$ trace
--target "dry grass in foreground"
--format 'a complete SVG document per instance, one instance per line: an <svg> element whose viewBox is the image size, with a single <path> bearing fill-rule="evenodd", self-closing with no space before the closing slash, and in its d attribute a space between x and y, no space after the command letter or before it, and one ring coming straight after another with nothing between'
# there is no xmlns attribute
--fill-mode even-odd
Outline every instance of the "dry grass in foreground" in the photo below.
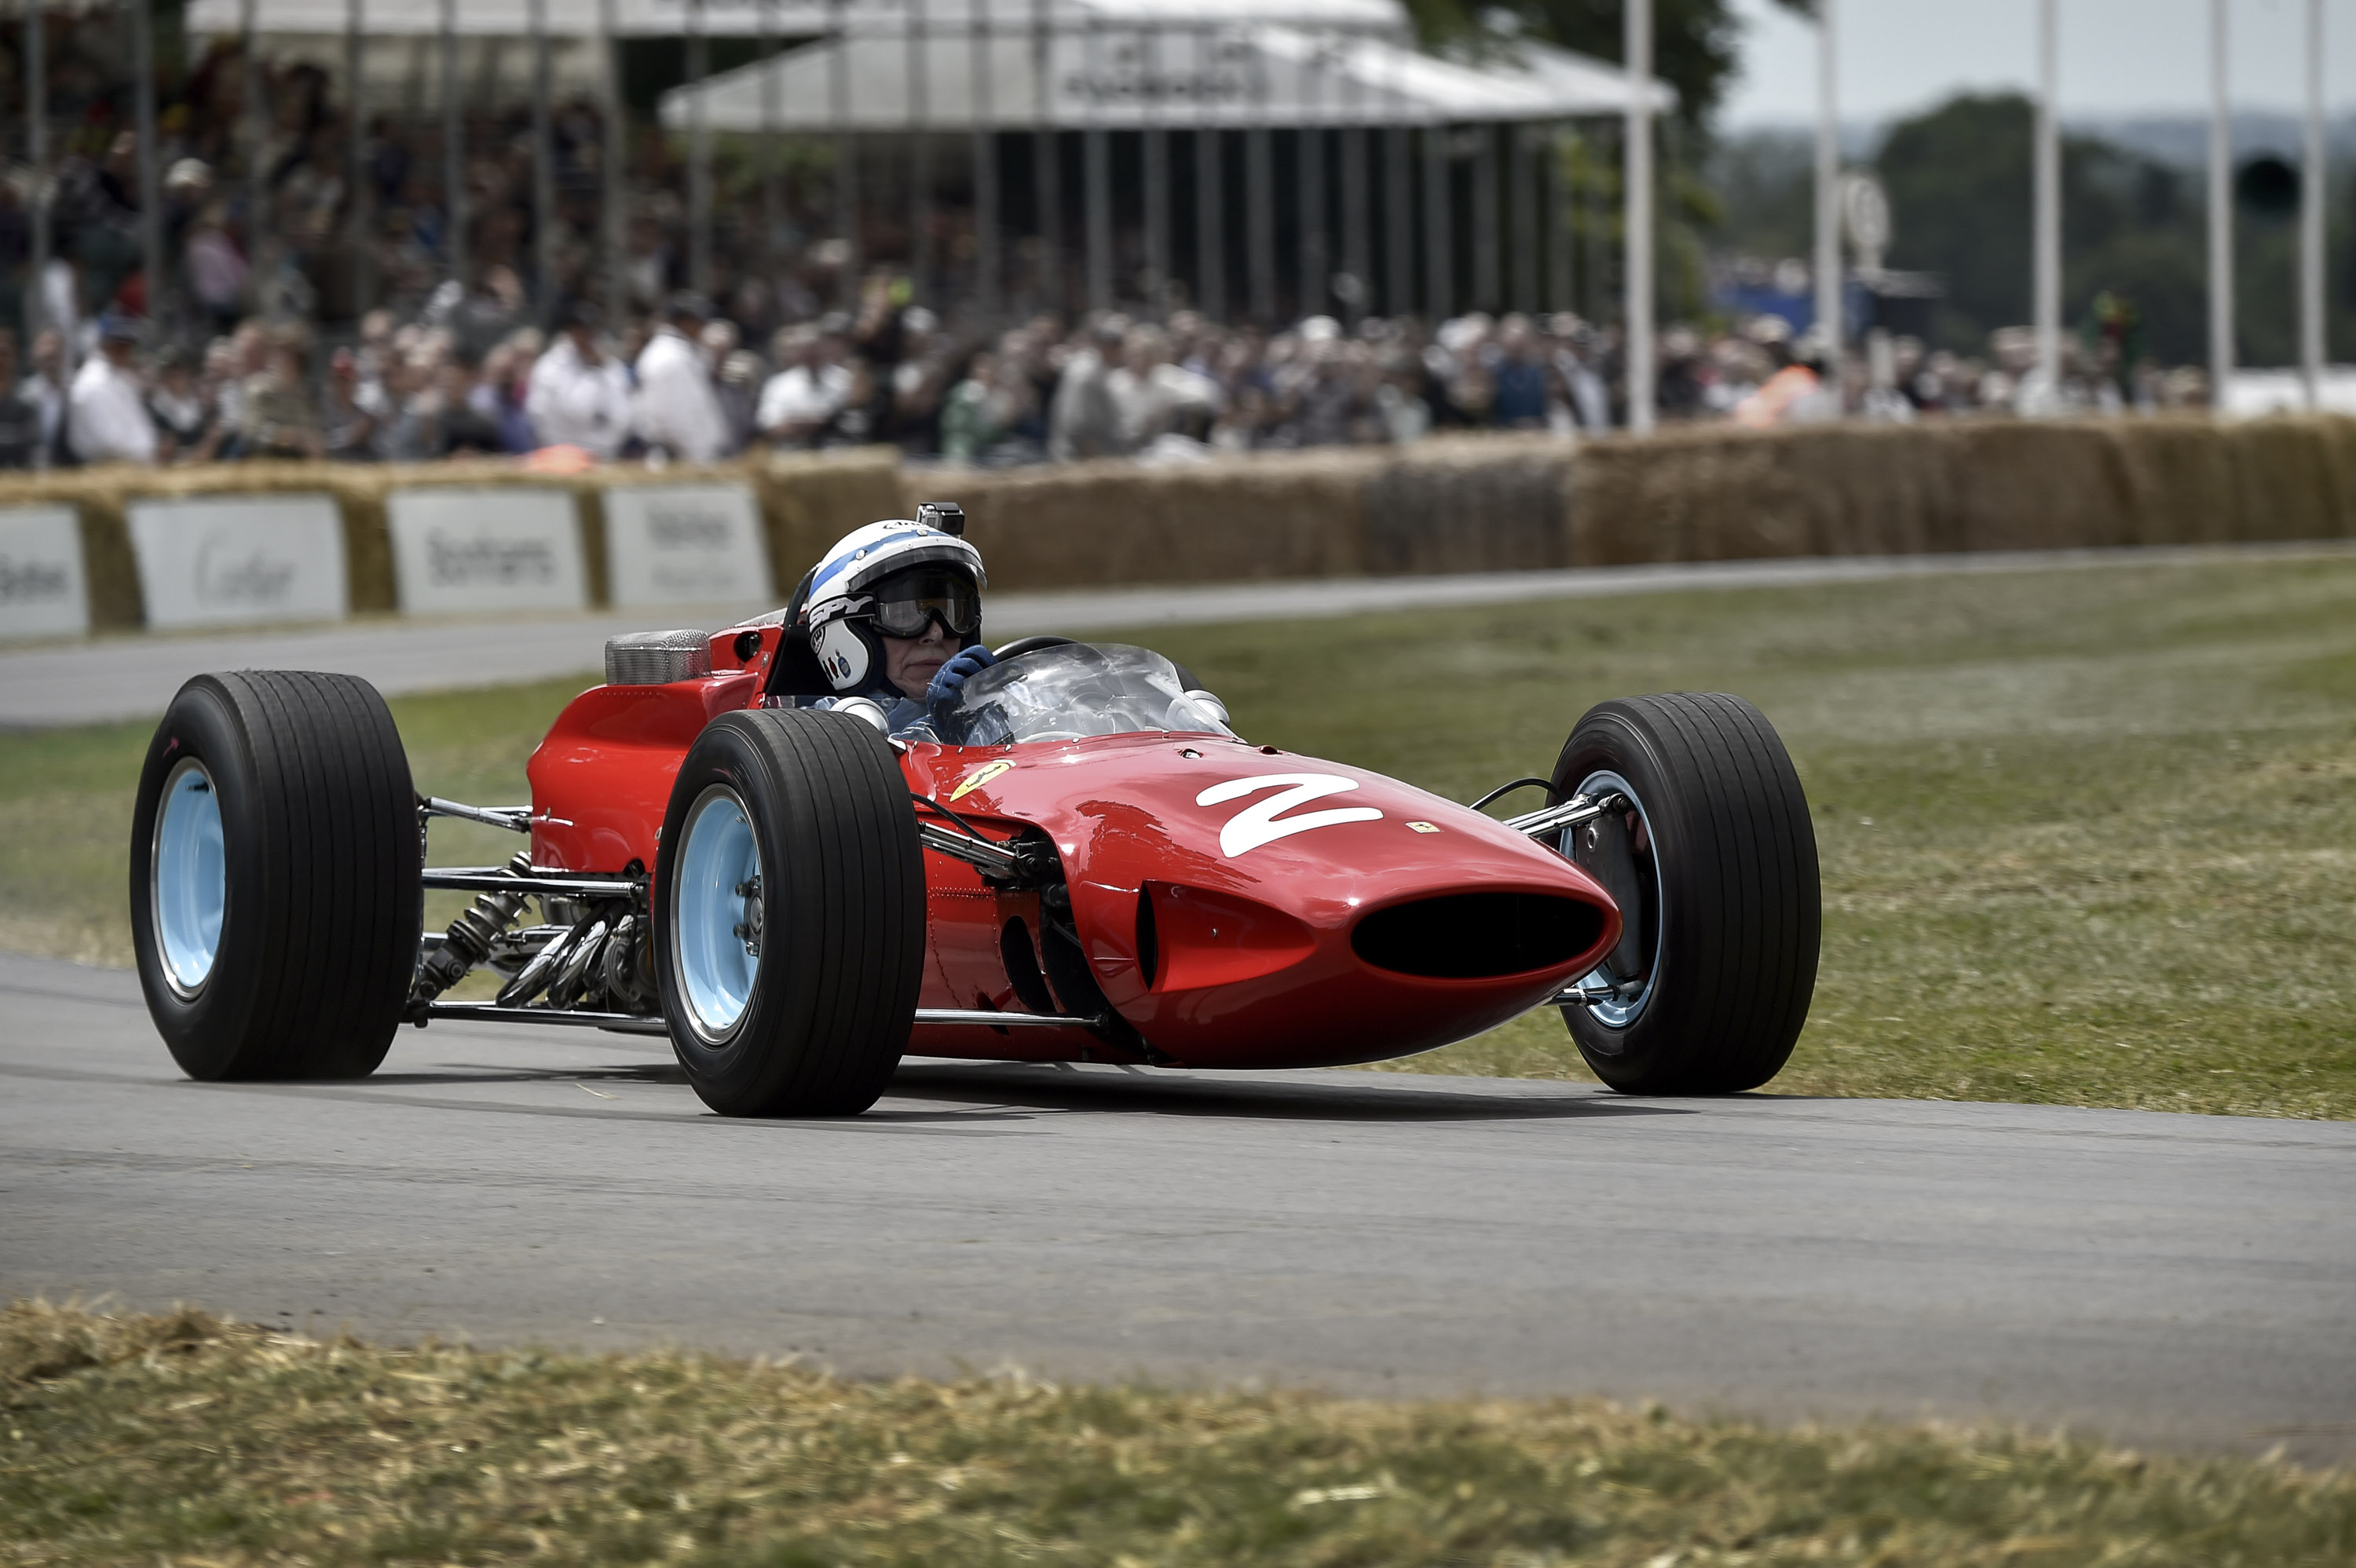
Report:
<svg viewBox="0 0 2356 1568"><path fill-rule="evenodd" d="M1364 1403L1292 1393L1179 1392L1142 1386L1060 1388L1015 1378L858 1384L795 1367L660 1352L602 1358L315 1341L191 1313L147 1317L19 1303L0 1311L0 1562L13 1563L481 1563L526 1557L552 1563L1618 1564L1683 1568L1709 1564L2343 1564L2356 1557L2356 1479L2247 1459L2158 1459L2000 1430L1858 1426L1783 1431L1587 1403Z"/></svg>

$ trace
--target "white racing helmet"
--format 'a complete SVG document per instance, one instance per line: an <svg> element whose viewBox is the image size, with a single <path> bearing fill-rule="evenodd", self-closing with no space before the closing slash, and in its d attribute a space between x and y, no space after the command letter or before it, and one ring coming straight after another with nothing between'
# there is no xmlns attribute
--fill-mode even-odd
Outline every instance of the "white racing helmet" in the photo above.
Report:
<svg viewBox="0 0 2356 1568"><path fill-rule="evenodd" d="M858 528L836 542L811 571L797 619L826 682L839 694L861 694L880 689L886 683L878 612L914 613L917 622L912 633L891 627L892 635L923 635L924 622L937 619L953 637L966 643L978 640L980 629L980 594L987 579L979 549L962 538L963 513L954 503L927 503L918 507L918 518L881 521Z"/></svg>

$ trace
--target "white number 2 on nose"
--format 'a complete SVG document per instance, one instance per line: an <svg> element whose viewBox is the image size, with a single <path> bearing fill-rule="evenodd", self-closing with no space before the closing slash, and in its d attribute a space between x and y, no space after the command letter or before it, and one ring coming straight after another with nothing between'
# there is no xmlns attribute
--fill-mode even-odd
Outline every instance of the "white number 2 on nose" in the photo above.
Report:
<svg viewBox="0 0 2356 1568"><path fill-rule="evenodd" d="M1231 859L1280 838L1322 827L1381 819L1382 812L1367 805L1339 807L1286 816L1281 814L1315 800L1358 788L1357 781L1340 776L1316 773L1280 773L1231 780L1208 787L1196 796L1198 805L1216 805L1274 788L1282 792L1250 805L1229 819L1220 830L1221 853Z"/></svg>

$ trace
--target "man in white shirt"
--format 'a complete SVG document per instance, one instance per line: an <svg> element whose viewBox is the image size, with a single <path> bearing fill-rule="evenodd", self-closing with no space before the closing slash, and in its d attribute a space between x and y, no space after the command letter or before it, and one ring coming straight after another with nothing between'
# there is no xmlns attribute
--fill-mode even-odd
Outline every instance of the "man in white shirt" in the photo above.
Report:
<svg viewBox="0 0 2356 1568"><path fill-rule="evenodd" d="M755 420L761 435L782 445L808 446L844 405L854 379L850 369L841 363L841 341L805 325L782 330L776 339L776 351L783 368L764 384Z"/></svg>
<svg viewBox="0 0 2356 1568"><path fill-rule="evenodd" d="M578 446L601 461L615 458L629 434L633 415L629 374L618 359L603 352L597 343L598 316L595 306L584 301L573 304L565 313L562 335L535 363L529 379L525 411L538 440L543 444Z"/></svg>
<svg viewBox="0 0 2356 1568"><path fill-rule="evenodd" d="M136 333L128 319L111 315L101 323L100 350L74 376L68 401L67 438L75 456L87 464L116 461L150 464L155 461L158 443L154 422L145 406L144 389L134 362Z"/></svg>
<svg viewBox="0 0 2356 1568"><path fill-rule="evenodd" d="M698 339L704 322L711 317L711 307L700 295L676 294L669 304L666 318L641 351L636 368L638 384L635 400L635 426L641 440L681 461L707 463L725 454L728 429L713 384L709 363Z"/></svg>

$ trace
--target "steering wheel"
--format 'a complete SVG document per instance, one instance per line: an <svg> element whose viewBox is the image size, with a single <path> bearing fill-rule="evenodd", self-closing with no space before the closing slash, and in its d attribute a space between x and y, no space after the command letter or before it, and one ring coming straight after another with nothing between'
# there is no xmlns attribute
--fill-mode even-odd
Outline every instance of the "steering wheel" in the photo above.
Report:
<svg viewBox="0 0 2356 1568"><path fill-rule="evenodd" d="M994 658L1001 662L1033 652L1052 647L1075 645L1077 640L1068 637L1051 635L1035 635L1013 640L993 650Z"/></svg>

